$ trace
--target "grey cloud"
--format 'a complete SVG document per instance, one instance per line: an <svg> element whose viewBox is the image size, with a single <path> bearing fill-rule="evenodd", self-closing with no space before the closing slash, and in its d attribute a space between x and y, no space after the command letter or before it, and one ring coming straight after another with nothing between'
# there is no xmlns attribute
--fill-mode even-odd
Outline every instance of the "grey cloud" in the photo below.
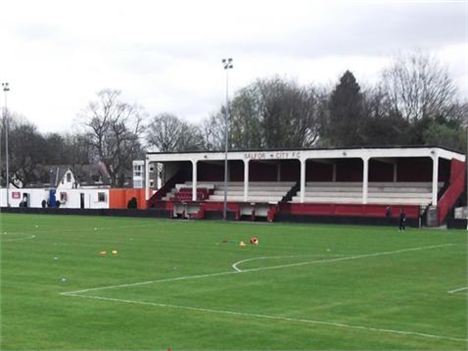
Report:
<svg viewBox="0 0 468 351"><path fill-rule="evenodd" d="M254 38L236 43L237 49L243 51L257 52L261 51L276 55L299 56L311 58L339 55L386 55L397 51L418 48L438 49L445 45L461 43L465 42L466 12L462 3L420 3L418 4L382 5L357 6L336 11L330 15L330 19L325 25L310 23L291 32L286 27L282 36L263 42L254 42Z"/></svg>
<svg viewBox="0 0 468 351"><path fill-rule="evenodd" d="M16 33L18 37L26 41L54 40L62 37L61 30L57 27L52 25L40 23L30 23L19 26L16 30Z"/></svg>

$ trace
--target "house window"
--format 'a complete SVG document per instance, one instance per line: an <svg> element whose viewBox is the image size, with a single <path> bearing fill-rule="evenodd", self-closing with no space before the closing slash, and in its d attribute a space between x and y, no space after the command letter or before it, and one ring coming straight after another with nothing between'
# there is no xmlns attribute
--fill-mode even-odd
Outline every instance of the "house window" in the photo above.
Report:
<svg viewBox="0 0 468 351"><path fill-rule="evenodd" d="M66 175L67 183L70 183L71 181L71 173L67 173Z"/></svg>
<svg viewBox="0 0 468 351"><path fill-rule="evenodd" d="M154 185L154 181L152 180L150 180L150 187L153 187Z"/></svg>
<svg viewBox="0 0 468 351"><path fill-rule="evenodd" d="M154 171L154 167L152 164L149 168L149 172L153 172Z"/></svg>
<svg viewBox="0 0 468 351"><path fill-rule="evenodd" d="M67 201L67 193L65 192L60 192L60 202L62 203Z"/></svg>
<svg viewBox="0 0 468 351"><path fill-rule="evenodd" d="M142 175L142 166L140 165L135 165L134 168L134 176L137 177L141 177Z"/></svg>
<svg viewBox="0 0 468 351"><path fill-rule="evenodd" d="M98 192L98 202L104 202L106 201L106 197L104 192Z"/></svg>

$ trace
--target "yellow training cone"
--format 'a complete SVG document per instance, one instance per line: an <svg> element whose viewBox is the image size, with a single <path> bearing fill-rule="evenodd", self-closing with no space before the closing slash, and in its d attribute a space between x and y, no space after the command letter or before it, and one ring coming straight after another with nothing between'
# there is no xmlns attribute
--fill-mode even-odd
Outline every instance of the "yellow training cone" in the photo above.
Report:
<svg viewBox="0 0 468 351"><path fill-rule="evenodd" d="M240 247L244 247L247 245L243 242L245 241L240 241L240 245L239 243Z"/></svg>

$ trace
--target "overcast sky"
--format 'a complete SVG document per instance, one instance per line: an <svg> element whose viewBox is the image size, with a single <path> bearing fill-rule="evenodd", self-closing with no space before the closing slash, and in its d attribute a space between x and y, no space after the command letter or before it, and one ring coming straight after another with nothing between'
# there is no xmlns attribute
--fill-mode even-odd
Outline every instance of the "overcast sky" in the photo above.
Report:
<svg viewBox="0 0 468 351"><path fill-rule="evenodd" d="M11 90L8 96L8 105L12 111L22 114L43 132L71 130L78 115L102 88L120 89L126 102L141 104L150 116L163 112L170 112L190 121L199 121L219 108L225 97L225 73L221 64L222 57L234 58L234 68L230 73L230 90L234 91L259 78L277 75L295 80L302 84L334 84L346 69L350 69L361 83L374 83L382 68L390 62L390 58L399 52L417 49L431 52L447 65L462 94L468 94L468 1L298 1L294 0L280 1L234 0L230 1L180 0L80 0L70 1L56 0L11 0L0 4L0 82L10 82Z"/></svg>

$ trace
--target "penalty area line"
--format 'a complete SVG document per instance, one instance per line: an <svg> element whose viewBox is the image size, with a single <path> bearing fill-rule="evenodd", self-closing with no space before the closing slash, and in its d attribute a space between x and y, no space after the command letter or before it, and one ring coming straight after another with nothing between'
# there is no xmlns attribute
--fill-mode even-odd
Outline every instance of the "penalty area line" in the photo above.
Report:
<svg viewBox="0 0 468 351"><path fill-rule="evenodd" d="M185 276L155 280L132 283L116 285L99 287L66 292L61 292L60 295L79 296L78 294L94 291L113 289L124 288L129 287L142 286L152 284L167 282L177 281L193 279L197 279L209 277L220 276L239 273L235 271L226 271L224 272L219 272L206 274Z"/></svg>
<svg viewBox="0 0 468 351"><path fill-rule="evenodd" d="M432 249L446 247L455 245L450 243L448 244L427 246L403 249L396 250L351 256L347 256L335 258L308 261L288 264L262 267L242 270L238 269L234 271L228 271L204 274L184 276L139 282L115 285L90 288L60 293L60 295L74 295L94 291L113 289L142 286L152 284L177 281L194 279L198 279L219 276L235 274L243 274L245 273L279 269L315 264L328 263L360 259L364 258L390 255L408 252Z"/></svg>
<svg viewBox="0 0 468 351"><path fill-rule="evenodd" d="M368 332L373 332L393 334L425 338L447 340L461 342L468 342L468 339L411 331L405 331L393 329L373 327L350 324L298 318L252 313L241 312L225 310L221 310L187 306L148 302L135 300L122 299L90 295L83 295L68 293L69 296L100 300L114 302L143 305L164 308L184 310L198 312L218 314L250 318L255 318L272 320L295 323L321 325L339 328L348 329L360 330Z"/></svg>

